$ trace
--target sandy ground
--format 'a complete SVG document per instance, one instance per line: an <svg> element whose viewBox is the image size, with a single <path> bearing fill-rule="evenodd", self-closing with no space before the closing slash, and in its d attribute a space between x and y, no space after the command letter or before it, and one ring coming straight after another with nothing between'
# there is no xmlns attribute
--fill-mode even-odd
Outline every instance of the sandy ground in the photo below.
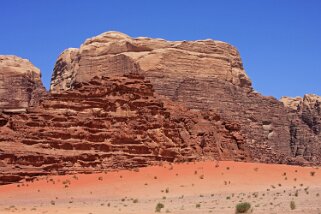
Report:
<svg viewBox="0 0 321 214"><path fill-rule="evenodd" d="M0 186L0 214L9 213L34 214L38 213L85 214L98 214L137 213L142 214L155 213L156 204L161 203L165 206L161 209L161 213L229 213L234 214L237 202L249 202L252 206L252 213L280 213L284 214L289 213L321 214L321 170L316 168L280 165L228 162L203 162L176 164L165 164L161 166L154 166L132 171L125 170L98 174L81 174L73 176L53 176L40 178L36 181L10 185ZM294 201L295 209L290 208L290 201Z"/></svg>

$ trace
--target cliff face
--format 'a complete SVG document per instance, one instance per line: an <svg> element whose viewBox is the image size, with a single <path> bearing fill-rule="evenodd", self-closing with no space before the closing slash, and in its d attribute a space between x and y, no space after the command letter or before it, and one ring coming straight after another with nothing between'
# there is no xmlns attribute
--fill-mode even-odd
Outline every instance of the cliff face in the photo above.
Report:
<svg viewBox="0 0 321 214"><path fill-rule="evenodd" d="M283 102L285 106L290 108L299 115L303 122L308 125L315 135L321 137L321 97L313 94L306 94L303 98L301 97L289 98L291 97L283 97L281 98L281 102Z"/></svg>
<svg viewBox="0 0 321 214"><path fill-rule="evenodd" d="M246 147L255 161L270 162L293 163L320 162L320 139L310 125L298 114L285 107L281 102L271 97L265 97L253 91L250 80L244 71L239 53L234 47L223 42L211 40L189 41L168 41L160 39L142 38L132 38L124 34L115 32L108 32L87 40L79 49L66 50L59 58L56 64L52 78L51 91L57 93L72 87L73 83L80 82L86 82L94 76L113 75L122 75L132 71L139 73L151 82L157 93L165 96L189 108L207 111L212 110L225 120L236 120L241 126L241 132L246 138ZM64 79L60 73L62 66L68 78ZM64 58L65 53L73 53L72 59Z"/></svg>
<svg viewBox="0 0 321 214"><path fill-rule="evenodd" d="M37 175L54 174L63 174L77 172L91 172L121 168L130 168L149 165L162 161L187 161L204 159L229 160L249 160L250 156L244 149L244 138L239 130L239 125L234 122L223 121L219 116L212 112L191 111L181 105L172 102L154 93L153 86L141 76L136 74L130 74L125 76L96 77L85 83L75 83L72 90L62 91L58 94L52 94L44 99L39 106L31 108L24 114L5 115L0 116L0 184L8 183Z"/></svg>
<svg viewBox="0 0 321 214"><path fill-rule="evenodd" d="M58 92L62 89L70 88L72 82L81 82L90 80L94 76L111 75L116 74L120 75L132 72L142 72L146 78L152 82L157 92L161 94L172 96L176 95L178 85L187 78L202 79L219 79L247 89L251 91L251 82L244 71L240 57L237 50L229 44L219 41L209 40L172 42L160 39L140 38L132 38L124 34L116 32L108 32L87 40L79 49L68 49L61 54L56 63L52 77L51 92Z"/></svg>
<svg viewBox="0 0 321 214"><path fill-rule="evenodd" d="M0 56L0 185L39 175L52 174L62 174L78 172L92 172L124 167L129 168L153 164L163 161L187 161L205 159L246 161L308 165L321 165L320 103L321 99L315 95L307 95L303 98L282 98L281 102L272 97L265 97L254 91L250 80L244 71L239 53L234 47L223 42L211 40L189 41L170 41L140 37L132 38L124 34L115 32L108 32L87 40L79 49L73 48L65 50L57 59L52 77L50 93L45 92L40 79L40 71L28 61L14 56Z"/></svg>
<svg viewBox="0 0 321 214"><path fill-rule="evenodd" d="M39 100L46 92L41 81L41 77L40 70L27 60L19 57L13 56L8 56L0 55L0 111L25 111L29 106L33 106L38 104Z"/></svg>

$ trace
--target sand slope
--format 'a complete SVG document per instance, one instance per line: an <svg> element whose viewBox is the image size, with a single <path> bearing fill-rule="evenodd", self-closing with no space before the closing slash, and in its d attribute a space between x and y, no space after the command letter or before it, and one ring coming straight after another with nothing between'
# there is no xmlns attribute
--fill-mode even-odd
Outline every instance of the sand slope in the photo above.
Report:
<svg viewBox="0 0 321 214"><path fill-rule="evenodd" d="M317 168L280 165L274 165L250 163L226 162L209 162L201 162L177 164L147 167L134 171L125 170L114 172L95 174L68 176L53 176L40 178L36 181L4 186L0 186L0 213L47 213L78 214L137 213L141 214L154 213L157 203L161 203L165 206L160 213L235 213L235 205L240 202L250 202L254 213L306 213L316 214L321 213L321 170ZM290 201L294 201L296 208L291 210Z"/></svg>

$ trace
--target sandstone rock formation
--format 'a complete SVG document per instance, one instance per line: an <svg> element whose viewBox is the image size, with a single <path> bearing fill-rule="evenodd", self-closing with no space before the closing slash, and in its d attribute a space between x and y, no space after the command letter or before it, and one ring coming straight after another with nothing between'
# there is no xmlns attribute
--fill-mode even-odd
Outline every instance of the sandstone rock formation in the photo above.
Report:
<svg viewBox="0 0 321 214"><path fill-rule="evenodd" d="M52 77L51 92L58 92L62 89L66 89L71 87L71 83L77 81L79 82L88 81L94 76L110 75L115 74L125 74L129 72L143 72L145 77L152 82L157 92L171 96L176 96L177 85L184 81L188 72L188 78L213 80L211 79L220 79L231 83L234 85L251 90L251 82L244 71L240 57L237 50L229 44L223 42L211 40L203 40L187 42L186 41L172 42L160 39L152 39L140 37L135 39L121 33L115 32L108 32L87 40L79 49L68 49L62 53L56 63Z"/></svg>
<svg viewBox="0 0 321 214"><path fill-rule="evenodd" d="M24 111L27 107L36 105L42 95L46 93L41 80L41 74L39 69L35 67L32 63L25 59L15 56L10 56L0 55L0 111Z"/></svg>
<svg viewBox="0 0 321 214"><path fill-rule="evenodd" d="M0 66L0 184L15 182L25 178L31 178L38 175L101 171L116 168L145 166L163 161L187 161L203 159L250 161L307 165L321 165L320 97L313 95L307 95L303 98L282 98L281 102L272 97L266 97L254 91L242 65L241 59L237 50L227 43L211 40L187 41L170 41L140 37L132 38L124 34L115 32L108 32L87 40L79 49L73 48L65 50L57 60L52 77L50 92L47 95L40 80L40 72L29 62L16 57L1 56Z"/></svg>
<svg viewBox="0 0 321 214"><path fill-rule="evenodd" d="M130 168L152 164L161 161L187 161L203 159L250 160L249 154L244 150L244 138L240 132L240 126L233 122L222 121L220 117L212 112L191 111L182 106L154 93L153 86L140 75L130 74L125 76L97 77L86 83L75 83L72 90L62 91L58 94L52 94L36 107L29 108L26 114L0 115L0 184L10 183L37 175L54 174L61 174L77 172L92 172L126 167Z"/></svg>
<svg viewBox="0 0 321 214"><path fill-rule="evenodd" d="M308 162L320 162L320 138L315 136L313 129L310 125L303 121L299 115L284 107L282 103L271 97L264 97L252 89L251 82L244 71L239 53L234 47L223 42L211 40L189 41L183 41L171 42L160 39L142 38L132 38L124 34L115 32L108 32L87 40L79 49L66 50L59 58L56 64L52 78L51 92L55 93L72 88L74 83L81 82L86 82L94 76L115 75L121 75L131 72L136 72L145 76L153 85L157 93L165 96L190 108L207 111L212 110L225 120L236 120L241 126L241 132L247 139L246 148L250 152L254 161L304 164Z"/></svg>
<svg viewBox="0 0 321 214"><path fill-rule="evenodd" d="M301 118L310 128L316 135L321 136L321 97L313 94L305 94L303 98L301 97L289 98L291 97L282 97L281 100L285 106L290 108L292 109L299 114Z"/></svg>

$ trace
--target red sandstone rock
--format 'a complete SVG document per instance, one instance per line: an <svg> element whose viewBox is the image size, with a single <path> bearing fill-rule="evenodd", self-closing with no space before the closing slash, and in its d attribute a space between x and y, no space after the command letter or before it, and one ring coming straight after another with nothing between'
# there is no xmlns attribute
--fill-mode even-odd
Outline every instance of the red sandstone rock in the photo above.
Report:
<svg viewBox="0 0 321 214"><path fill-rule="evenodd" d="M302 120L312 129L314 133L320 137L321 137L321 97L313 94L306 94L303 98L301 97L292 98L288 97L282 97L281 100L285 106L290 108L292 109L299 114Z"/></svg>
<svg viewBox="0 0 321 214"><path fill-rule="evenodd" d="M141 76L131 75L122 77L109 77L95 78L86 83L75 83L72 90L50 95L37 107L29 108L27 113L8 116L4 115L0 116L0 136L4 136L0 142L0 183L8 183L36 175L73 173L74 172L92 172L124 167L129 168L154 164L160 161L187 161L203 159L249 160L249 155L243 148L244 138L239 131L239 126L235 124L223 123L217 115L212 112L190 111L181 105L154 94L153 86ZM233 131L229 130L232 125Z"/></svg>
<svg viewBox="0 0 321 214"><path fill-rule="evenodd" d="M245 137L246 142L244 146L251 154L254 161L303 164L307 161L320 164L320 157L321 141L320 137L315 135L312 126L303 121L301 116L285 107L282 103L272 97L265 97L253 91L250 81L243 68L241 59L237 50L230 45L223 42L211 40L189 41L182 41L172 42L160 39L142 38L132 38L124 34L115 32L108 32L87 40L80 48L65 51L59 58L56 64L52 78L51 90L54 94L65 89L72 88L73 83L80 82L86 82L94 76L111 75L122 75L129 72L135 72L144 75L152 84L156 92L184 105L189 108L216 112L224 120L235 121L240 125L242 133ZM63 66L65 75L60 75ZM72 53L66 57L66 53ZM301 149L297 153L297 147Z"/></svg>
<svg viewBox="0 0 321 214"><path fill-rule="evenodd" d="M251 82L243 69L241 60L237 50L226 43L212 40L172 42L159 39L139 38L134 39L121 33L109 32L87 40L79 49L68 49L61 54L56 63L51 84L51 93L46 95L40 80L40 72L25 60L14 58L9 60L5 56L0 70L1 101L0 124L0 183L5 184L40 175L51 174L62 174L78 172L92 172L124 167L129 168L149 165L165 161L187 161L205 159L256 161L268 163L307 164L314 165L321 164L320 108L319 97L310 95L293 100L283 98L283 103L272 97L264 97L252 89ZM16 97L12 102L10 95Z"/></svg>

